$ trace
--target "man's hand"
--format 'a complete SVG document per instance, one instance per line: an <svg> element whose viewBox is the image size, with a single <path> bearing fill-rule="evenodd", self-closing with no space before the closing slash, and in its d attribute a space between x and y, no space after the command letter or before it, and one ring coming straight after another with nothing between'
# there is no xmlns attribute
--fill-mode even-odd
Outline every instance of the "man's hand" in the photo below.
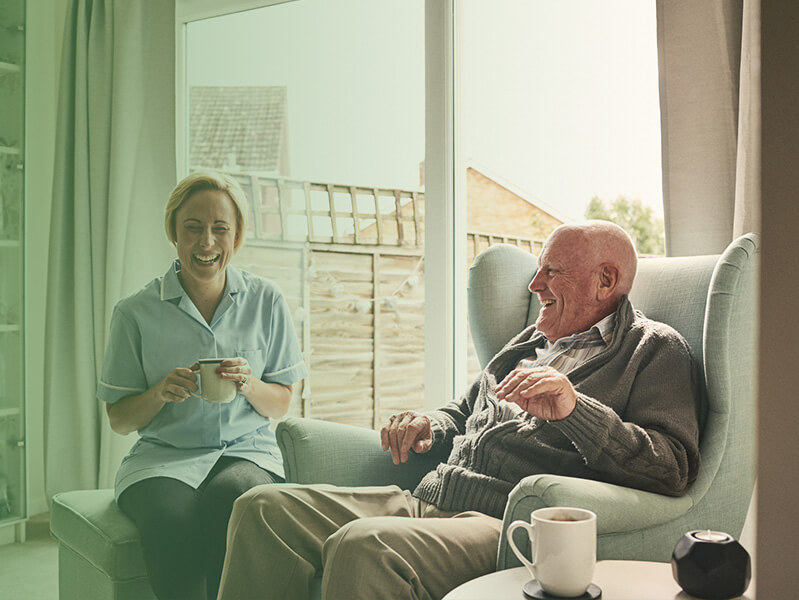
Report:
<svg viewBox="0 0 799 600"><path fill-rule="evenodd" d="M417 453L423 453L429 451L432 446L432 433L430 419L425 415L411 411L404 411L391 416L388 421L380 430L381 444L383 451L390 450L393 462L396 465L407 461L411 448Z"/></svg>
<svg viewBox="0 0 799 600"><path fill-rule="evenodd" d="M495 391L498 399L516 403L525 411L538 418L549 420L560 420L570 416L576 405L577 395L571 383L567 377L552 367L544 366L527 369L516 369L510 372L497 386Z"/></svg>

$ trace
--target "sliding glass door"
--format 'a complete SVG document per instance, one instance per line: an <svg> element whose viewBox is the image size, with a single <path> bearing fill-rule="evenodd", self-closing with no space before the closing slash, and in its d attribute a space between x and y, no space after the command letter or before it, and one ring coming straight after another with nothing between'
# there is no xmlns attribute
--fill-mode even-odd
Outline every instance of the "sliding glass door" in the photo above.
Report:
<svg viewBox="0 0 799 600"><path fill-rule="evenodd" d="M425 407L425 302L429 299L426 287L425 204L442 201L425 194L425 6L423 2L376 2L372 0L299 0L194 20L186 16L180 30L183 43L181 102L184 126L179 143L183 158L182 174L207 167L233 174L251 199L247 240L234 261L238 266L278 282L289 302L311 376L297 389L291 413L376 428L391 412Z"/></svg>

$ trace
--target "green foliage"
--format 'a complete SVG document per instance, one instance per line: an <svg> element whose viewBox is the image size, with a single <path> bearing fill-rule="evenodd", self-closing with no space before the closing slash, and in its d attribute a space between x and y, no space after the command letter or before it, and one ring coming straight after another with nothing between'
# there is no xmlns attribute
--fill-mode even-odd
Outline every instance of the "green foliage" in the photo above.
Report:
<svg viewBox="0 0 799 600"><path fill-rule="evenodd" d="M652 208L644 206L640 199L630 200L620 195L608 207L603 200L595 196L590 201L585 212L585 218L611 221L620 226L628 232L634 241L639 254L656 255L663 255L665 251L664 228L663 220L656 217Z"/></svg>

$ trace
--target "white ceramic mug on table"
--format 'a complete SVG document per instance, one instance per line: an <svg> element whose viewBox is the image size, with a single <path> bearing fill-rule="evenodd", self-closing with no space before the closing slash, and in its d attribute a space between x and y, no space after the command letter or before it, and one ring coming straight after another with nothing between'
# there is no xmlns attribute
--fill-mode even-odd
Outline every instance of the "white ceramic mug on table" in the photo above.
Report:
<svg viewBox="0 0 799 600"><path fill-rule="evenodd" d="M525 565L544 591L551 595L565 597L575 597L583 595L591 583L596 562L596 514L586 509L566 507L547 507L532 512L530 522L522 521L513 521L507 529L508 542L515 555ZM516 545L513 538L513 532L520 528L524 529L530 538L532 553L531 560L522 553Z"/></svg>

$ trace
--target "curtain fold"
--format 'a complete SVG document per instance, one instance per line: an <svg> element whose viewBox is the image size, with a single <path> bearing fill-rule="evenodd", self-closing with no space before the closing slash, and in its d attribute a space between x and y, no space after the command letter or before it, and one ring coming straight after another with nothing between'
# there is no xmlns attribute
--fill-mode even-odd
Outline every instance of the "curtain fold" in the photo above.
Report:
<svg viewBox="0 0 799 600"><path fill-rule="evenodd" d="M121 458L134 440L111 433L104 408L95 397L111 314L116 301L164 271L172 252L164 238L162 227L163 205L175 181L174 6L173 0L71 0L67 14L60 79L48 279L44 367L45 487L48 498L59 491L110 486Z"/></svg>
<svg viewBox="0 0 799 600"><path fill-rule="evenodd" d="M657 0L657 15L664 207L667 254L671 256L720 253L740 232L759 231L759 120L759 0Z"/></svg>

